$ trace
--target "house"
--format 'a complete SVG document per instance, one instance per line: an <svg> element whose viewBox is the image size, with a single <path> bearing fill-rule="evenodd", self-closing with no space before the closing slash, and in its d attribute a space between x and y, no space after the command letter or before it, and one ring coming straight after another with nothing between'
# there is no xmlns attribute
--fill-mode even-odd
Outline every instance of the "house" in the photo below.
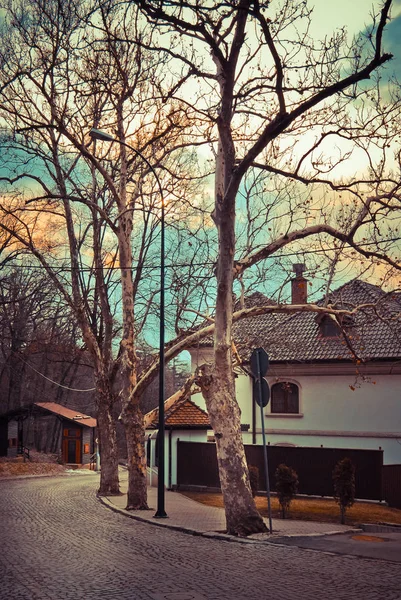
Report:
<svg viewBox="0 0 401 600"><path fill-rule="evenodd" d="M253 348L262 347L269 353L270 364L266 377L270 390L270 401L263 411L268 445L320 448L382 450L384 465L401 464L401 305L399 295L387 293L372 284L355 279L340 287L317 305L352 311L356 307L364 306L360 311L337 319L327 312L273 312L244 319L234 324L233 335L236 348L242 360L241 366L235 368L237 399L241 409L241 421L244 444L262 445L262 433L260 409L253 400L253 382L249 361ZM174 437L166 439L166 473L170 473L169 487L176 484L175 445L174 440L194 440L192 427L196 422L188 418ZM303 276L303 266L296 264L296 275L291 282L292 304L307 305L308 280ZM190 349L193 370L200 364L213 361L212 339L207 339ZM246 299L245 307L273 304L263 294L256 292ZM195 393L190 401L206 413L206 407L201 393ZM196 441L213 441L213 433L197 432ZM170 402L165 415L174 411L174 402Z"/></svg>
<svg viewBox="0 0 401 600"><path fill-rule="evenodd" d="M207 435L211 427L207 412L199 407L195 402L185 397L179 400L173 395L165 404L165 483L170 490L177 481L177 444L178 440L185 441L207 442ZM152 486L157 486L158 444L158 407L145 415L145 427L147 438L148 483Z"/></svg>
<svg viewBox="0 0 401 600"><path fill-rule="evenodd" d="M0 432L3 439L5 435L7 442L1 444L2 454L11 457L28 453L29 449L44 452L58 454L60 462L73 465L82 465L89 464L95 451L96 439L96 419L75 410L53 402L37 402L10 412L2 416L3 427Z"/></svg>
<svg viewBox="0 0 401 600"><path fill-rule="evenodd" d="M366 449L382 449L384 453L384 464L401 464L401 303L398 295L385 292L372 284L355 279L344 285L317 304L350 310L361 305L365 307L353 315L337 319L328 313L319 313L307 311L271 313L257 316L237 322L233 328L233 338L243 363L237 371L236 388L242 423L250 425L248 432L243 434L244 443L262 444L260 409L252 399L253 379L250 374L249 361L253 348L263 347L269 355L270 365L266 376L272 398L264 410L266 432L269 445L276 445ZM296 275L292 282L292 304L307 305L308 282L303 275L303 266L295 264ZM191 349L192 368L212 359L212 350L210 341ZM257 292L247 299L246 306L272 303ZM191 398L202 408L206 408L203 399L199 393Z"/></svg>

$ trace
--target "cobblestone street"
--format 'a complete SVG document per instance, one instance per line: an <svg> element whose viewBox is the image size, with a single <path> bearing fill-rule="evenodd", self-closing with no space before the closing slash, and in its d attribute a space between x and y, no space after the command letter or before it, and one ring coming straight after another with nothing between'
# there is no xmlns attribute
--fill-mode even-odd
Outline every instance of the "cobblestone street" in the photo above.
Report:
<svg viewBox="0 0 401 600"><path fill-rule="evenodd" d="M0 533L1 545L0 568L0 600L141 600L262 600L266 599L283 600L298 598L305 600L401 600L401 564L334 555L328 553L278 545L242 544L198 537L139 522L107 509L96 498L98 475L89 475L7 480L0 481Z"/></svg>

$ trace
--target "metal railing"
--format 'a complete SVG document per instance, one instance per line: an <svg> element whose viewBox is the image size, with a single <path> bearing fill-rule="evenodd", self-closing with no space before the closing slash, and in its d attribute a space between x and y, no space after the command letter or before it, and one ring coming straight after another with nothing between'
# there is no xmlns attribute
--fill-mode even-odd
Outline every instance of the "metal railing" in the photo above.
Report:
<svg viewBox="0 0 401 600"><path fill-rule="evenodd" d="M26 459L30 460L30 449L24 446L20 446L17 450L17 456L23 456L24 461L24 463Z"/></svg>

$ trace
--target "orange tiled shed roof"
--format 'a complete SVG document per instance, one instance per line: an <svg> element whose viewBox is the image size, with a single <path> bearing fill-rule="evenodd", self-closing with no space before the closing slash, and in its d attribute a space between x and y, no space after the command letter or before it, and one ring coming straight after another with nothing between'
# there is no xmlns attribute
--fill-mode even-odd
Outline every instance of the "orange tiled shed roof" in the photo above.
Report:
<svg viewBox="0 0 401 600"><path fill-rule="evenodd" d="M192 400L186 399L185 401L174 404L165 411L165 426L174 429L178 428L182 429L187 428L211 428L208 414L193 402ZM147 422L147 428L153 429L157 429L158 425L158 411L152 411L152 420Z"/></svg>
<svg viewBox="0 0 401 600"><path fill-rule="evenodd" d="M66 407L56 403L50 402L46 402L40 403L38 402L33 405L53 413L59 415L67 419L75 422L81 425L89 427L96 427L97 423L95 418L89 416L72 409Z"/></svg>

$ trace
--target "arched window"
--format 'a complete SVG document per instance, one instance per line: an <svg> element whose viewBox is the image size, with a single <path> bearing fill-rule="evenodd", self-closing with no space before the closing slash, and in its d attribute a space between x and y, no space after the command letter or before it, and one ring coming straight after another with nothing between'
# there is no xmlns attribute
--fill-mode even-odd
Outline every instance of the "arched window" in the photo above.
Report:
<svg viewBox="0 0 401 600"><path fill-rule="evenodd" d="M271 413L294 414L299 414L299 389L297 385L289 382L283 381L272 385L271 390Z"/></svg>

